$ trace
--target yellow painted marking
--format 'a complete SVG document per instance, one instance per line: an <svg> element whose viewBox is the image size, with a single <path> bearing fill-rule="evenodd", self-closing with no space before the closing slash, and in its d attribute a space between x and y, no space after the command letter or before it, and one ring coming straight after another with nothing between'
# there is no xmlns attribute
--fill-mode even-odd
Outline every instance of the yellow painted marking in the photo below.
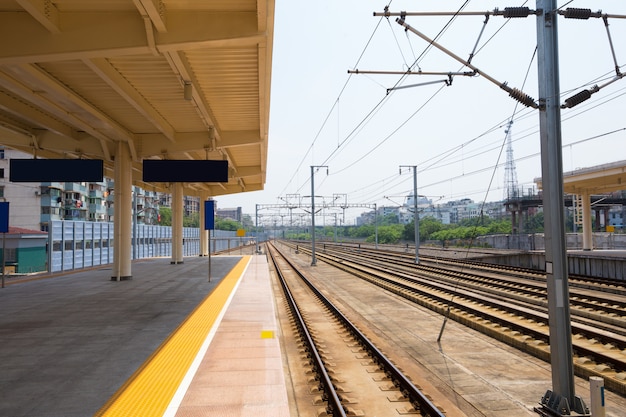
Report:
<svg viewBox="0 0 626 417"><path fill-rule="evenodd" d="M270 330L262 330L261 333L261 338L264 339L273 339L274 337L274 331Z"/></svg>
<svg viewBox="0 0 626 417"><path fill-rule="evenodd" d="M148 417L155 416L162 416L207 336L211 330L220 312L243 273L252 256L244 256L217 286L163 343L95 415L95 417L136 416Z"/></svg>

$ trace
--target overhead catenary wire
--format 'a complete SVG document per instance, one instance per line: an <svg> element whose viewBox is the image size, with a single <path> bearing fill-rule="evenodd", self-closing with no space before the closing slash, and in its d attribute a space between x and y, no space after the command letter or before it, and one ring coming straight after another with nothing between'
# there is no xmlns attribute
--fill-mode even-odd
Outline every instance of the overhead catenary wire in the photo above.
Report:
<svg viewBox="0 0 626 417"><path fill-rule="evenodd" d="M295 171L279 195L283 195L296 176L310 152L311 152L316 142L329 119L347 86L352 75L349 75L330 109L327 114L327 115L309 147L303 156ZM355 66L359 66L358 65L379 27L382 20L381 18L374 29L356 62ZM387 7L391 4L393 0L390 1ZM298 190L302 188L301 186Z"/></svg>
<svg viewBox="0 0 626 417"><path fill-rule="evenodd" d="M598 92L603 88L623 78L624 74L620 71L620 67L618 64L615 50L609 28L608 19L608 15L603 14L600 12L593 13L590 9L573 9L569 8L565 10L559 10L559 14L562 14L565 18L580 19L588 19L592 17L602 18L604 23L610 49L614 64L615 74L610 80L601 85L597 84L588 89L583 90L566 99L560 108L571 108L589 99L594 94Z"/></svg>
<svg viewBox="0 0 626 417"><path fill-rule="evenodd" d="M525 86L527 80L529 75L532 63L533 62L536 55L537 49L536 47L535 47L525 75L524 80L522 86ZM512 114L509 118L506 124L508 126L509 126L513 123L515 116L517 113L518 103L516 103L513 110ZM500 153L498 157L498 159L500 158L504 144L505 143L502 143L500 149ZM505 136L505 140L506 142L506 138Z"/></svg>
<svg viewBox="0 0 626 417"><path fill-rule="evenodd" d="M424 103L408 118L404 122L399 125L389 134L382 140L376 145L363 155L352 163L337 171L336 174L338 174L349 169L364 159L371 154L397 133L401 129L412 119L412 117L422 110L445 86L441 86L435 93L431 95L429 99Z"/></svg>
<svg viewBox="0 0 626 417"><path fill-rule="evenodd" d="M513 122L513 118L517 110L518 103L516 103L509 121L505 136L500 147L498 155L496 160L495 167L491 170L491 174L488 185L483 197L480 207L480 216L482 220L484 208L487 202L488 195L491 190L496 173L510 132L510 127ZM442 337L447 321L449 318L452 301L456 295L456 292L458 281L455 284L449 303L447 307L444 319L438 336L437 341L439 343ZM535 48L527 69L522 86L524 88L533 62L537 52L537 48ZM465 253L465 259L469 258L469 254L474 242L474 232L472 232L471 235L470 242ZM474 230L477 228L477 223L474 227Z"/></svg>
<svg viewBox="0 0 626 417"><path fill-rule="evenodd" d="M425 58L429 51L433 49L433 45L429 43L420 54L418 57L416 57L412 65L408 67L404 73L389 90L393 90L401 84L408 75L415 73L412 69L416 67L419 68L419 62ZM444 26L439 31L434 38L434 40L440 39L452 25L458 15L466 8L470 1L471 0L466 0L457 10L457 11L451 14L452 17L448 20ZM388 6L384 9L388 12Z"/></svg>
<svg viewBox="0 0 626 417"><path fill-rule="evenodd" d="M422 169L420 172L426 171L427 170L438 165L441 166L440 162L445 159L451 154L461 149L465 146L467 146L468 142L465 142L464 144L457 147L451 150L447 151L439 155L442 156L441 160L434 163L427 167ZM539 131L536 129L522 137L528 137L534 135ZM469 142L479 139L489 132L485 132L484 134L480 135ZM530 112L526 112L524 117L528 117L534 113L531 110ZM485 154L487 152L482 152L476 155L476 156ZM563 120L569 120L568 116ZM499 128L501 124L493 128ZM368 154L372 152L370 151ZM363 158L359 158L359 160L361 159ZM449 180L445 180L445 182ZM572 146L571 145L566 146ZM432 161L432 159L429 160ZM600 105L602 104L597 104ZM515 139L518 140L520 139ZM353 165L355 164L350 164Z"/></svg>
<svg viewBox="0 0 626 417"><path fill-rule="evenodd" d="M482 167L472 171L466 172L462 175L458 175L423 184L422 183L421 188L426 188L445 183L449 181L475 175L484 172L489 171L497 167L503 167L505 163L498 163L500 164ZM616 129L603 133L562 145L562 149L604 137L621 132L626 131L626 127ZM516 162L524 161L529 159L536 158L541 156L540 151L520 157L516 157Z"/></svg>
<svg viewBox="0 0 626 417"><path fill-rule="evenodd" d="M405 124L431 100L435 95L441 91L441 87L433 96L415 112L403 123L399 126L389 135L382 141L360 158L340 171L336 172L335 176L336 175L343 171L344 171L359 162L379 147ZM435 39L439 37L443 33L442 29ZM449 27L450 21L449 21L443 29ZM408 71L403 74L405 76L411 73ZM467 5L466 1L460 10ZM476 45L472 53L473 54L476 49ZM430 47L432 46L432 42L429 46ZM324 162L327 163L329 159ZM481 33L482 35L482 30ZM490 38L491 39L494 37Z"/></svg>
<svg viewBox="0 0 626 417"><path fill-rule="evenodd" d="M462 73L458 72L455 74L470 75L474 75L481 72L477 68L470 65L470 61L475 55L480 38L482 35L487 22L486 18L473 50L470 54L470 59L466 61L448 51L444 48L439 46L436 43L436 39L440 36L441 32L434 40L424 36L419 35L429 43L429 47L433 46L433 45L447 53L460 62L465 66L472 68L475 71ZM529 107L537 107L531 98L518 90L507 88L505 84L500 83L488 76L485 77L498 84L502 88L509 92L511 96ZM358 159L355 163L361 160L381 145L379 144L373 149L361 158ZM425 74L421 71L414 73L410 71L406 71L404 75L419 74ZM460 10L453 14L455 17L462 14L469 14L466 12L462 12ZM384 14L387 17L395 14L389 12L387 8ZM400 15L403 17L408 14L403 11ZM387 90L389 93L389 91L400 87L393 87ZM407 25L400 23L408 29L411 28ZM382 141L384 142L390 137L388 136ZM409 119L413 117L417 113L414 113ZM476 15L480 13L468 13ZM400 127L401 127L407 122L405 121ZM487 17L490 13L485 13ZM348 167L354 165L354 163L349 166ZM468 3L466 2L463 7ZM499 31L504 25L502 25ZM358 73L358 69L357 71L354 73ZM441 82L440 80L435 82ZM484 73L481 75L485 76ZM397 128L394 133L398 130ZM431 97L428 101L430 101ZM451 84L451 77L450 82Z"/></svg>
<svg viewBox="0 0 626 417"><path fill-rule="evenodd" d="M459 62L476 72L476 73L490 81L509 93L511 97L528 107L539 108L539 106L532 97L518 89L509 87L506 82L500 82L477 67L450 51L446 48L439 44L405 22L403 18L397 18L396 22L418 36Z"/></svg>
<svg viewBox="0 0 626 417"><path fill-rule="evenodd" d="M400 48L399 42L395 34L395 31L391 30L393 37L399 52L401 56L405 66L408 68L410 68L410 67L407 62L401 47ZM388 24L390 27L391 29L391 22L389 22L389 19L386 19ZM347 73L351 73L350 69Z"/></svg>
<svg viewBox="0 0 626 417"><path fill-rule="evenodd" d="M466 178L486 172L491 171L492 169L504 167L504 163L495 164L486 166L471 171L465 172L460 175L449 176L444 178L441 178L435 181L422 183L419 188L426 189L452 181ZM562 149L567 148L611 135L626 131L626 127L623 127L582 139L567 143L562 144ZM518 156L514 161L519 162L535 158L539 158L541 156L540 152L536 152L520 157Z"/></svg>
<svg viewBox="0 0 626 417"><path fill-rule="evenodd" d="M535 113L531 111L530 113L526 113L526 117L530 116ZM371 153L381 145L377 144L375 148L372 150L368 152ZM575 117L575 113L570 113L570 117ZM335 173L339 173L337 172L339 171L333 170L333 175L335 175ZM521 116L521 112L520 114L516 115L516 117ZM593 107L596 107L602 105L600 104L596 104L598 105ZM450 159L448 158L444 158L444 161ZM423 168L423 170L427 170L429 168ZM569 146L572 144L567 144L569 145L563 145L565 146ZM527 137L531 135L531 134L524 136ZM480 153L481 156L485 153ZM337 147L340 149L341 145ZM362 161L363 158L358 159ZM347 144L343 142L342 142L342 144ZM346 169L342 169L343 172ZM335 154L336 148L334 152ZM563 119L566 120L566 118ZM587 111L589 110L584 110Z"/></svg>
<svg viewBox="0 0 626 417"><path fill-rule="evenodd" d="M483 137L487 134L501 128L505 125L503 121L477 137L439 155L443 157L430 165L423 167L423 163L417 165L422 167L419 172L422 174L431 171L436 168L442 168L459 162L459 160L442 163L455 153L472 142ZM421 188L427 188L460 179L486 172L494 168L500 168L504 166L503 163L482 168L477 170L466 172L461 175L449 176L435 182L421 184ZM619 129L609 132L569 143L563 145L563 148L574 146L595 139L601 138L608 135L622 131L623 129ZM529 129L528 133L522 136L517 135L516 141L529 137L534 137L538 132L538 127L533 130ZM540 153L537 152L523 157L517 157L516 161L520 162L526 160L539 157ZM476 157L481 156L501 147L493 147L469 157ZM368 197L363 197L363 201L368 200L373 200L379 198L372 194ZM574 116L563 118L564 121L568 120ZM616 98L616 97L605 100L607 102ZM604 104L604 102L598 104L594 107ZM523 112L527 112L530 109L524 109ZM463 158L467 158L466 154ZM626 92L620 95L626 94Z"/></svg>
<svg viewBox="0 0 626 417"><path fill-rule="evenodd" d="M444 163L449 157L464 147L494 131L504 127L504 121L497 124L482 134L456 147L439 154L441 158L430 164L424 167L424 162L417 164L422 167L419 172L421 174L459 162L459 160L455 160ZM482 168L474 171L466 172L461 175L451 176L446 177L435 182L421 184L421 188L427 188L479 174L490 170L490 169L502 167L502 163ZM592 140L597 139L625 130L626 128L621 128L580 140L563 144L563 148L575 146ZM614 97L610 97L601 102L579 112L582 113L595 108L626 94L626 91ZM533 137L538 133L538 127L533 128L527 128L528 132L523 136L518 135L514 141L518 141L524 138ZM540 153L537 152L523 157L517 157L516 161L520 162L526 160L539 157ZM479 153L469 156L474 157L482 156L498 148L493 147ZM366 200L373 200L377 198L373 193L368 197L362 197ZM572 115L563 119L563 121L568 121L578 115ZM521 114L527 114L531 109L523 109ZM432 158L428 158L427 161L432 161ZM520 117L527 117L527 115L523 115ZM625 86L622 90L626 90ZM515 120L519 120L518 116ZM387 187L386 192L389 192Z"/></svg>
<svg viewBox="0 0 626 417"><path fill-rule="evenodd" d="M401 79L397 81L395 85L387 90L388 93L394 90L405 77L412 74L416 74L416 72L412 72L411 68L417 65L417 63L432 46L435 41L449 28L451 23L458 15L462 14L462 10L466 7L469 2L467 0L457 11L457 12L453 14L453 18L448 21L442 30L441 29L434 39L430 40L428 46L416 60L412 66L406 71L402 75ZM375 150L381 146L385 142L396 132L403 126L423 108L435 95L441 91L441 87L434 95L429 98L427 102L423 105L407 119L397 128L393 132L391 135L386 136L384 140L369 151L364 155L351 164L344 168L335 172L334 176L340 173L351 167L369 155ZM326 165L331 160L332 156L336 153L339 148L336 148L331 154L324 162ZM477 72L473 71L472 72L462 73L465 75L473 75ZM478 42L478 40L471 55L475 55L476 50ZM368 120L374 114L371 111L366 117ZM508 21L505 22L496 33L500 31L502 27L504 27ZM350 138L354 131L354 129L346 139ZM522 96L524 94L520 92L521 93L515 93L519 95L517 96ZM487 41L488 42L493 39L493 36ZM358 73L359 70L357 70L352 73ZM382 101L377 104L377 105L381 105ZM357 127L361 127L360 123ZM459 58L463 63L463 60ZM386 7L386 12L388 9ZM480 51L481 47L478 51ZM481 33L482 36L482 30Z"/></svg>
<svg viewBox="0 0 626 417"><path fill-rule="evenodd" d="M329 156L324 160L323 164L328 164L337 153L341 146L348 143L356 136L355 133L361 128L379 111L381 106L387 99L389 95L400 83L407 75L411 73L411 68L415 67L421 59L432 46L433 45L428 45L422 53L418 56L414 62L402 75L393 87L387 90L387 95L382 98L367 114L346 137L337 148L333 150ZM443 35L454 19L454 15L439 32L434 39L437 39ZM470 0L466 0L457 11L461 11L466 7ZM367 153L368 155L383 144L381 143ZM431 98L435 96L441 89L441 87ZM367 154L358 160L361 161ZM343 168L340 172L345 170L347 168ZM408 122L409 118L404 123ZM413 115L417 114L416 111ZM389 138L389 135L385 140ZM339 173L337 171L335 175ZM396 132L399 128L395 130Z"/></svg>
<svg viewBox="0 0 626 417"><path fill-rule="evenodd" d="M343 145L346 145L352 141L356 136L356 132L364 126L380 109L384 103L388 100L390 93L394 88L398 86L403 79L410 73L412 68L416 66L419 61L431 47L429 44L408 69L402 75L393 87L387 89L387 93L361 120L357 125L346 137L340 144L339 146L332 151L328 157L324 160L323 164L328 164L337 153ZM453 16L439 32L435 38L436 39L440 37L450 25L454 18ZM459 10L462 10L469 2L469 0L463 4Z"/></svg>
<svg viewBox="0 0 626 417"><path fill-rule="evenodd" d="M382 188L381 192L373 192L369 196L365 195L356 201L370 203L385 200L384 195L390 193L408 195L412 190L408 188L403 191L394 191L398 185L409 182L411 178L399 176L395 174L384 179L356 190L349 191L348 194L364 191L370 188ZM450 176L445 178L441 178L436 181L423 183L419 187L424 190L449 182L466 178L496 169L504 167L505 163L498 163L479 168L474 170L465 172L461 175ZM563 149L626 131L626 126L596 135L561 145ZM540 157L540 152L536 152L516 158L516 162L524 161ZM464 190L462 194L451 194L444 196L447 198L454 198L460 196L468 196L469 190ZM480 189L476 189L471 192L471 194L484 193L490 190ZM397 184L390 183L395 179L399 180ZM493 191L499 189L490 189Z"/></svg>
<svg viewBox="0 0 626 417"><path fill-rule="evenodd" d="M356 134L379 109L387 99L385 95L361 121L331 153L322 164L328 164L337 151L342 148L342 146L350 142L352 137L353 139ZM335 107L333 106L327 117L306 154L296 170L298 172L307 156L311 150ZM295 173L292 178L281 192L281 196L285 191L295 176ZM451 19L438 36L440 36L445 30L445 29L453 19ZM305 182L296 190L299 191L305 186L307 182ZM459 10L462 10L469 2L469 0L463 4ZM376 31L375 29L368 42L368 46L371 41ZM345 89L348 81L347 80L340 94L341 95ZM364 50L359 58L359 62L363 55L365 50ZM376 29L380 26L380 20L376 27Z"/></svg>

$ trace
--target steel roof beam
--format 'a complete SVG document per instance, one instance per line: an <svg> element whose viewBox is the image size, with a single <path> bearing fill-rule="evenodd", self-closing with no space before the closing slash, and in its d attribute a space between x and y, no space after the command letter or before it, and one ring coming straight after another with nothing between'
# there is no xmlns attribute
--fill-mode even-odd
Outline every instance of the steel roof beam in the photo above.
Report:
<svg viewBox="0 0 626 417"><path fill-rule="evenodd" d="M22 7L38 22L51 33L56 34L61 32L59 25L59 14L58 10L51 0L15 0Z"/></svg>
<svg viewBox="0 0 626 417"><path fill-rule="evenodd" d="M81 12L64 13L59 16L62 30L58 35L42 31L40 24L27 13L19 12L0 12L0 23L1 33L13 34L20 33L19 37L10 36L13 41L0 43L0 64L16 64L59 61L89 58L101 58L133 55L152 54L146 33L144 21L140 14L133 12ZM254 46L266 42L266 33L257 31L257 13L247 12L233 13L192 11L188 12L169 12L167 20L171 30L166 33L155 33L156 47L160 53L187 50L226 47Z"/></svg>

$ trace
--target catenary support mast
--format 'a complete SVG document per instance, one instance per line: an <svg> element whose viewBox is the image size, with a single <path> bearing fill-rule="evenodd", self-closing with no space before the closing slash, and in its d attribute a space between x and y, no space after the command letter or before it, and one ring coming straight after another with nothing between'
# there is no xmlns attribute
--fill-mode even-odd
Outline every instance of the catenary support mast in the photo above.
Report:
<svg viewBox="0 0 626 417"><path fill-rule="evenodd" d="M541 408L536 410L542 414L558 416L572 415L572 410L580 415L588 415L588 410L582 399L575 395L572 339L570 318L565 233L561 139L560 92L559 82L557 9L556 0L537 0L537 10L543 11L537 18L538 74L538 87L540 106L540 133L544 215L546 247L545 251L548 300L550 345L553 389L547 391L541 400Z"/></svg>

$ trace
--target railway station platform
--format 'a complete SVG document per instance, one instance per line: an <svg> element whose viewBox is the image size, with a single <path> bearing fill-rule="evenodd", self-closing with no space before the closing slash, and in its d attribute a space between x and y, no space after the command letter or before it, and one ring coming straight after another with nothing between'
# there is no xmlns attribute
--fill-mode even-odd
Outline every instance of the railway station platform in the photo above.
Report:
<svg viewBox="0 0 626 417"><path fill-rule="evenodd" d="M290 416L283 370L269 269L265 256L212 256L210 283L207 258L186 258L183 264L171 265L169 258L158 258L134 263L132 280L112 283L110 267L18 282L9 281L0 295L0 415L16 417L155 416Z"/></svg>
<svg viewBox="0 0 626 417"><path fill-rule="evenodd" d="M275 297L266 256L212 256L211 282L208 278L208 258L186 257L183 264L171 265L169 257L134 262L132 280L111 282L111 267L38 278L20 282L9 280L0 291L0 416L21 417L160 416L179 417L213 416L298 417L293 400L295 385L286 365L285 352L297 348L281 345L280 311L275 311ZM441 331L441 318L429 312L394 310L392 314L378 310L381 294L359 294L363 287L349 280L346 288L355 298L349 305L365 304L365 315L388 315L393 318L387 325L397 333L412 332L419 335L410 348L420 363L410 360L406 368L420 368L419 386L434 387L450 406L447 414L475 417L530 417L538 415L531 410L550 386L550 365L454 322L448 322L442 343L434 342ZM621 417L626 406L626 397L607 392L607 417ZM588 401L588 382L576 377L577 391ZM400 315L408 324L405 329L392 321ZM320 263L316 273L324 273L324 267ZM436 402L446 404L442 398L435 398ZM333 286L342 281L333 279Z"/></svg>

